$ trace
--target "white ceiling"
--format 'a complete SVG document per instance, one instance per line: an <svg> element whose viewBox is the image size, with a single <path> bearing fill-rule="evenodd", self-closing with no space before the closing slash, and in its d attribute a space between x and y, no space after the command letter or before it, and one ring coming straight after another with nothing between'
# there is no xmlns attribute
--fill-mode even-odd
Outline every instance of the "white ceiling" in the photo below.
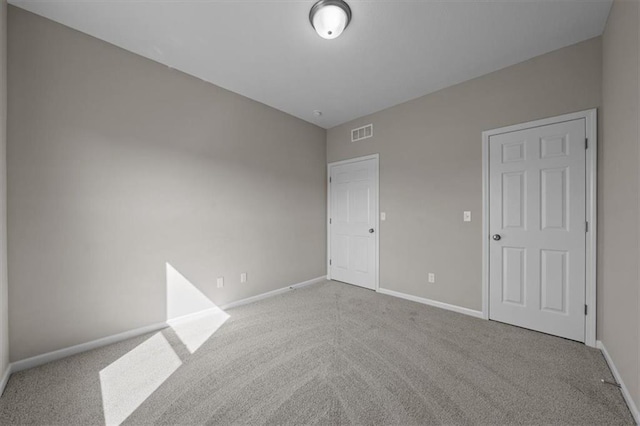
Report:
<svg viewBox="0 0 640 426"><path fill-rule="evenodd" d="M350 120L601 34L611 5L611 0L452 0L410 1L370 0L366 1L348 0L353 12L352 22L342 35L334 40L325 40L316 35L308 20L308 13L315 0L142 0L100 1L14 0L10 3L273 107L325 128L330 128ZM321 110L324 115L315 118L313 110Z"/></svg>

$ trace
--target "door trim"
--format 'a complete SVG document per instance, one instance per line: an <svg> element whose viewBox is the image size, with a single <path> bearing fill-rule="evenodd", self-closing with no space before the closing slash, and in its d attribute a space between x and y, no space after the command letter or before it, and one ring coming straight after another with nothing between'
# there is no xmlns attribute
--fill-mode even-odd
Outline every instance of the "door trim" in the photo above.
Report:
<svg viewBox="0 0 640 426"><path fill-rule="evenodd" d="M597 225L597 108L578 112L490 130L482 132L482 178L483 222L482 236L483 240L482 249L482 311L484 319L489 320L489 185L489 138L496 135L580 119L585 119L586 131L588 146L586 154L586 219L590 225L586 234L585 291L585 302L588 306L588 310L585 320L585 345L596 348L596 281L597 273L596 269Z"/></svg>
<svg viewBox="0 0 640 426"><path fill-rule="evenodd" d="M379 184L380 180L379 171L379 153L375 154L327 163L327 213L326 217L327 233L327 256L326 260L327 274L327 279L331 281L331 270L329 262L331 258L331 236L329 220L331 212L331 184L330 180L331 172L331 167L341 165L375 159L376 179L377 179L375 193L376 202L374 206L375 216L375 225L376 229L375 236L375 266L374 270L375 280L375 291L379 292L379 236L380 232L379 195Z"/></svg>

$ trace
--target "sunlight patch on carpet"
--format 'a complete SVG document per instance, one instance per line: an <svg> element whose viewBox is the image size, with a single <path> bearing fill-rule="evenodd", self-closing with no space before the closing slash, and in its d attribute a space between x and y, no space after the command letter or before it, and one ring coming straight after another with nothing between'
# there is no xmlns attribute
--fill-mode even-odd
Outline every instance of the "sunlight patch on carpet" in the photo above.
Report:
<svg viewBox="0 0 640 426"><path fill-rule="evenodd" d="M230 316L218 307L215 307L203 313L199 314L180 320L169 321L168 323L180 339L185 345L191 354L192 354L216 332Z"/></svg>
<svg viewBox="0 0 640 426"><path fill-rule="evenodd" d="M99 372L105 421L107 425L119 425L139 407L182 364L180 359L166 339L160 332L153 336Z"/></svg>

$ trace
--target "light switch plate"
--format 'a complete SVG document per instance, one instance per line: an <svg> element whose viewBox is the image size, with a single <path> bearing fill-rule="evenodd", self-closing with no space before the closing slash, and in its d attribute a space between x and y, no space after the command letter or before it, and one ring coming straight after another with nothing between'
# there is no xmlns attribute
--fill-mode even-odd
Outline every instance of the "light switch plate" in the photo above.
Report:
<svg viewBox="0 0 640 426"><path fill-rule="evenodd" d="M385 212L381 212L380 215L380 217L381 221L385 221L386 219L386 214Z"/></svg>
<svg viewBox="0 0 640 426"><path fill-rule="evenodd" d="M241 273L240 276L240 282L242 283L246 283L247 281L247 273L245 272L246 273Z"/></svg>
<svg viewBox="0 0 640 426"><path fill-rule="evenodd" d="M217 280L217 288L223 288L224 286L224 278L222 277L218 277Z"/></svg>
<svg viewBox="0 0 640 426"><path fill-rule="evenodd" d="M463 216L464 223L465 222L471 222L471 211L464 211Z"/></svg>

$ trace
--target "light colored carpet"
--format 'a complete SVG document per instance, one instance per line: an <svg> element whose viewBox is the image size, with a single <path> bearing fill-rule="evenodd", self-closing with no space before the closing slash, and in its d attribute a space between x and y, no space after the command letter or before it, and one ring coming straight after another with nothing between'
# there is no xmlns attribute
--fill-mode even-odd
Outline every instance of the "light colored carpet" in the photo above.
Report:
<svg viewBox="0 0 640 426"><path fill-rule="evenodd" d="M410 302L340 283L325 282L227 311L230 317L193 355L171 328L75 356L13 375L0 402L0 424L100 424L132 411L123 424L544 424L634 424L619 389L599 383L601 378L613 379L600 352L575 342ZM157 389L142 402L128 397L127 392L138 393L150 385L132 376L112 377L121 386L105 391L105 375L126 370L122 363L132 353L157 344L147 357L133 362L139 372L153 375ZM123 412L105 413L114 404Z"/></svg>

